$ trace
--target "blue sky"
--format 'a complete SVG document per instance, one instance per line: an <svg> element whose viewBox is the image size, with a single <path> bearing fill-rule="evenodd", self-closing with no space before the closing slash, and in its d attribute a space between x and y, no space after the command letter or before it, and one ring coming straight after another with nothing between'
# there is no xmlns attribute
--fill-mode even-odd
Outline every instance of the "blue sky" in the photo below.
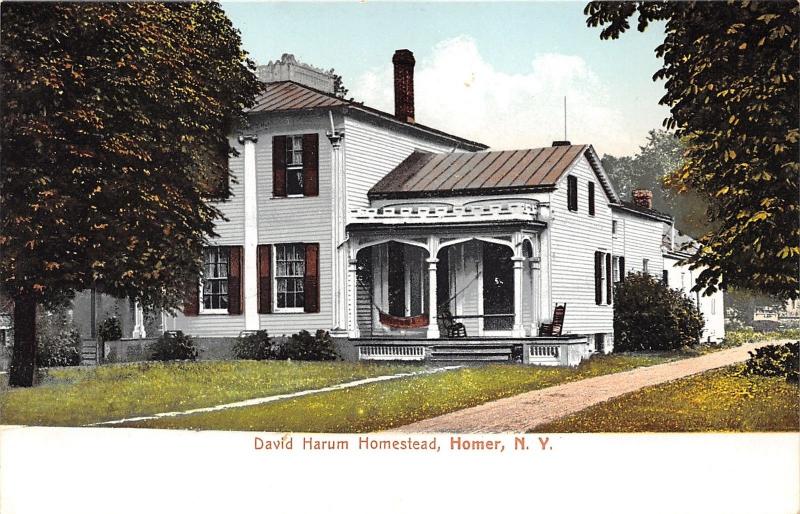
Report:
<svg viewBox="0 0 800 514"><path fill-rule="evenodd" d="M391 56L396 48L410 48L416 56L417 121L486 143L495 148L540 147L563 137L563 95L568 97L568 137L575 143L593 143L600 153L633 154L644 141L648 130L659 127L669 111L657 103L663 94L663 84L653 82L651 76L661 65L653 50L663 39L663 25L652 26L644 33L632 32L615 41L600 41L598 29L585 27L584 3L562 2L463 3L391 3L370 1L341 3L223 3L223 7L242 34L244 47L257 62L264 63L291 52L300 60L326 69L335 68L355 99L392 112Z"/></svg>

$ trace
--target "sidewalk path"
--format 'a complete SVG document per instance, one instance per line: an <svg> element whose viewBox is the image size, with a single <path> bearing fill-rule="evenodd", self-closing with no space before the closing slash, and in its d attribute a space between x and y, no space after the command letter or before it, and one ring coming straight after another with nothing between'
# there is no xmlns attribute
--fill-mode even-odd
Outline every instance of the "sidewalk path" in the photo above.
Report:
<svg viewBox="0 0 800 514"><path fill-rule="evenodd" d="M355 387L373 383L420 375L426 375L461 368L457 365L425 369L418 371L373 377L310 390L306 390L251 399L208 407L196 408L184 411L166 412L149 415L113 420L93 423L85 426L103 426L150 420L167 417L171 417L224 410L234 408L247 407L269 403L281 400Z"/></svg>
<svg viewBox="0 0 800 514"><path fill-rule="evenodd" d="M784 343L788 340L753 343L692 358L596 377L529 392L431 418L393 429L402 432L459 432L463 433L482 432L496 433L503 432L525 432L541 424L555 420L617 396L649 386L681 378L746 360L750 350L767 344Z"/></svg>

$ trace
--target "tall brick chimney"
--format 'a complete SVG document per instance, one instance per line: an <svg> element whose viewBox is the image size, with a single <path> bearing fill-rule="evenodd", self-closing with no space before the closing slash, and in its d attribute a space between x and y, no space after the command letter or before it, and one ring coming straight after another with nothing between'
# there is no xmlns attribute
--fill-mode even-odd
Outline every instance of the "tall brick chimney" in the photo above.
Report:
<svg viewBox="0 0 800 514"><path fill-rule="evenodd" d="M412 52L406 49L401 49L395 51L392 61L394 66L394 85L395 107L395 116L403 122L413 123L415 114L414 99L414 71L415 59Z"/></svg>
<svg viewBox="0 0 800 514"><path fill-rule="evenodd" d="M652 209L652 201L653 195L652 191L644 189L636 189L632 191L632 198L634 203L638 206L643 207L648 209Z"/></svg>

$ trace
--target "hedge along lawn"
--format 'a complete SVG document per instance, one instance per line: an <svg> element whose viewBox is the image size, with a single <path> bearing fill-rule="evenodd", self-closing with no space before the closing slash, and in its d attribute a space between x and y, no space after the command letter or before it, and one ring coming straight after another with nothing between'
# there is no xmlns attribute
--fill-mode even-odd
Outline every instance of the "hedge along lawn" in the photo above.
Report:
<svg viewBox="0 0 800 514"><path fill-rule="evenodd" d="M124 426L137 427L194 429L320 432L368 432L387 429L517 394L558 384L665 362L678 359L675 353L664 355L614 355L593 357L576 368L527 366L502 364L471 367L424 376L417 376L318 394L256 406L130 423Z"/></svg>
<svg viewBox="0 0 800 514"><path fill-rule="evenodd" d="M741 375L742 363L647 388L612 399L550 423L536 427L533 432L658 432L731 431L800 431L800 388L780 377L747 376Z"/></svg>
<svg viewBox="0 0 800 514"><path fill-rule="evenodd" d="M179 411L254 398L318 388L370 377L417 371L421 366L338 362L262 361L208 361L202 362L143 363L99 366L90 368L51 368L42 384L32 388L0 390L0 424L74 426L170 411Z"/></svg>

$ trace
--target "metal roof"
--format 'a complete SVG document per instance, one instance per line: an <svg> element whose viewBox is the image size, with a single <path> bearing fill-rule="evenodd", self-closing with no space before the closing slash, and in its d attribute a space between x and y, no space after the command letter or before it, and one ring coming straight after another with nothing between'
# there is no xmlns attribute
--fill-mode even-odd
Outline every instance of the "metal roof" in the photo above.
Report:
<svg viewBox="0 0 800 514"><path fill-rule="evenodd" d="M428 196L443 196L474 193L487 194L531 190L552 189L562 175L578 158L589 150L590 145L565 145L561 146L520 150L481 152L430 153L417 151L413 153L373 187L369 193L370 198Z"/></svg>

